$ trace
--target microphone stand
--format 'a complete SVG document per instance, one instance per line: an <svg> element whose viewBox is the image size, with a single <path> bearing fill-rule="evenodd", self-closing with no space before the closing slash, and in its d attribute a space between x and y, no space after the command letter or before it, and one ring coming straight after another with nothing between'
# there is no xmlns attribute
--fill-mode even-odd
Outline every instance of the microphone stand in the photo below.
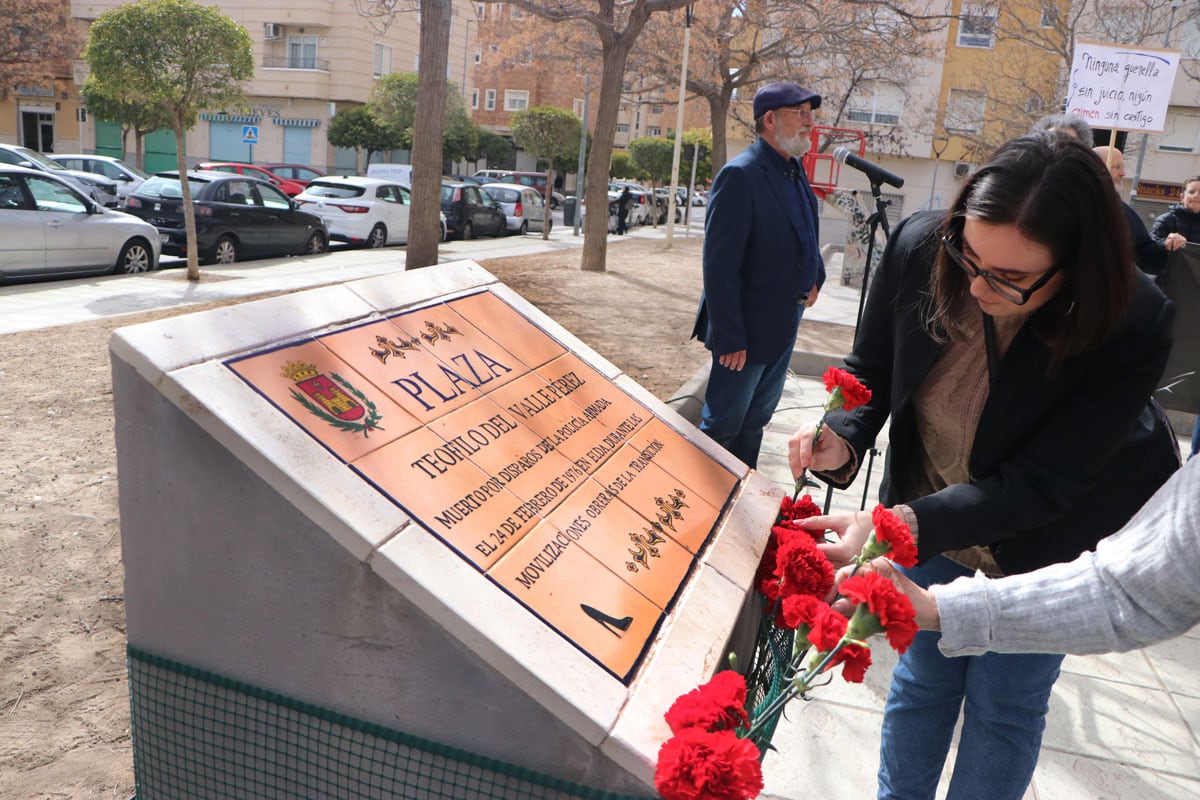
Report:
<svg viewBox="0 0 1200 800"><path fill-rule="evenodd" d="M867 218L868 228L868 243L859 303L855 326L856 332L862 318L866 296L868 289L876 237L876 230L882 226L885 241L889 238L890 234L889 222L886 214L886 209L890 202L882 197L881 190L881 182L874 178L870 178L871 192L875 205L875 211Z"/></svg>

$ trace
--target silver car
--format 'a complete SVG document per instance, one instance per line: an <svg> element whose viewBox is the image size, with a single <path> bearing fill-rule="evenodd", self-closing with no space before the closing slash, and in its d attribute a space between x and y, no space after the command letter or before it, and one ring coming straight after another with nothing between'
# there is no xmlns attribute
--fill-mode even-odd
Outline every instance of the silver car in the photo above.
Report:
<svg viewBox="0 0 1200 800"><path fill-rule="evenodd" d="M495 201L505 213L508 233L524 234L531 230L541 232L543 228L545 205L542 194L534 188L517 184L501 183L488 183L480 188ZM548 221L548 230L552 225L552 221Z"/></svg>
<svg viewBox="0 0 1200 800"><path fill-rule="evenodd" d="M67 169L85 172L102 176L115 182L120 205L124 205L126 199L142 182L150 177L148 173L114 157L95 154L62 154L54 153L51 159Z"/></svg>
<svg viewBox="0 0 1200 800"><path fill-rule="evenodd" d="M101 205L115 209L119 204L116 182L105 177L84 171L65 168L48 157L27 147L0 143L0 164L8 164L30 168L54 175L74 185Z"/></svg>
<svg viewBox="0 0 1200 800"><path fill-rule="evenodd" d="M0 165L0 280L25 279L49 276L68 276L101 273L143 273L157 268L161 249L158 232L153 226L127 214L100 206L62 178L39 171L16 166Z"/></svg>

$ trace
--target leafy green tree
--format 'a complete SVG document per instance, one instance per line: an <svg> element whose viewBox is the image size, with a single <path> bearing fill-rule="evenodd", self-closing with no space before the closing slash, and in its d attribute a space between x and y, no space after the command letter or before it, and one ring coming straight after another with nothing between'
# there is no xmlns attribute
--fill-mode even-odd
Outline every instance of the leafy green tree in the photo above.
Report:
<svg viewBox="0 0 1200 800"><path fill-rule="evenodd" d="M247 104L242 84L254 77L252 39L244 28L218 10L186 0L144 0L101 13L91 27L84 57L89 64L96 91L116 101L145 104L167 115L175 134L179 173L186 172L185 130L193 126L202 108L237 108ZM188 253L187 279L199 281L194 212L190 188L187 180L181 180Z"/></svg>
<svg viewBox="0 0 1200 800"><path fill-rule="evenodd" d="M649 176L650 180L658 185L669 181L671 176L674 148L673 141L663 138L639 137L629 143L628 150L634 166Z"/></svg>
<svg viewBox="0 0 1200 800"><path fill-rule="evenodd" d="M370 96L368 105L373 114L383 121L395 127L401 134L401 148L413 149L413 132L417 121L418 73L390 73L380 77ZM447 80L443 143L445 159L456 160L464 158L477 147L478 139L477 129L471 123L465 102L454 82Z"/></svg>
<svg viewBox="0 0 1200 800"><path fill-rule="evenodd" d="M481 129L474 160L476 162L481 158L485 159L489 167L498 166L506 163L512 158L514 151L512 144L508 139L493 132Z"/></svg>
<svg viewBox="0 0 1200 800"><path fill-rule="evenodd" d="M697 184L706 183L711 180L713 173L713 143L710 129L704 128L696 128L684 131L681 138L685 149L681 153L680 173L679 178L680 185L685 185L690 181L692 167L689 146L699 146L703 153L696 163L695 180Z"/></svg>
<svg viewBox="0 0 1200 800"><path fill-rule="evenodd" d="M355 171L358 171L358 154L365 151L366 155L365 163L369 164L373 153L396 149L402 146L400 131L394 126L381 120L366 106L356 106L338 112L330 121L326 133L327 139L332 146L343 148L353 148L356 152L356 160Z"/></svg>
<svg viewBox="0 0 1200 800"><path fill-rule="evenodd" d="M644 180L647 176L637 167L628 151L617 150L612 153L609 173L609 177L616 179Z"/></svg>
<svg viewBox="0 0 1200 800"><path fill-rule="evenodd" d="M145 135L171 126L170 117L162 107L135 102L119 97L111 97L92 75L85 80L81 93L85 106L92 115L99 119L119 123L122 128L122 159L126 152L125 138L131 130L135 135L135 163L138 168L144 168L144 149L143 140Z"/></svg>
<svg viewBox="0 0 1200 800"><path fill-rule="evenodd" d="M542 106L515 112L509 117L515 143L533 157L547 162L546 182L547 188L542 239L549 239L550 193L554 184L555 161L568 161L578 151L581 129L580 119L573 113L564 109Z"/></svg>

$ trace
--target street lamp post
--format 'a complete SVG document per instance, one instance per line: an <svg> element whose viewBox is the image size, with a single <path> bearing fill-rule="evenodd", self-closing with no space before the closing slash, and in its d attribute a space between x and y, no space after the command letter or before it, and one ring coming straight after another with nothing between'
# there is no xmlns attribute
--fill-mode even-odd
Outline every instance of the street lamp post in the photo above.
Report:
<svg viewBox="0 0 1200 800"><path fill-rule="evenodd" d="M469 35L471 24L478 20L468 18L465 23L462 75L462 91L464 99L469 100L467 82L468 63L469 53L469 44L470 40Z"/></svg>
<svg viewBox="0 0 1200 800"><path fill-rule="evenodd" d="M1131 199L1137 195L1137 190L1144 162L1145 153L1148 146L1148 134L1142 133L1135 169L1132 178ZM1164 36L1163 47L1168 48L1177 10L1183 5L1183 0L1172 0L1170 7L1170 13Z"/></svg>
<svg viewBox="0 0 1200 800"><path fill-rule="evenodd" d="M932 178L928 208L932 210L935 196L938 168L940 164L940 158L949 143L949 138L945 136L934 136L932 143L932 147L935 157L935 164Z"/></svg>

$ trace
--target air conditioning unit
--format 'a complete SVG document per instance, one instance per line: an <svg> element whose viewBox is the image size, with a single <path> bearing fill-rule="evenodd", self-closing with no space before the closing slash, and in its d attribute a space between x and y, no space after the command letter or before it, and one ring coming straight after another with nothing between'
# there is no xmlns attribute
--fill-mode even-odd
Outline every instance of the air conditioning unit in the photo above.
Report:
<svg viewBox="0 0 1200 800"><path fill-rule="evenodd" d="M268 23L264 23L264 39L269 40L278 39L282 37L282 24L278 23L266 22Z"/></svg>
<svg viewBox="0 0 1200 800"><path fill-rule="evenodd" d="M966 162L956 162L954 166L954 176L957 178L965 178L970 175L974 168L973 164Z"/></svg>

